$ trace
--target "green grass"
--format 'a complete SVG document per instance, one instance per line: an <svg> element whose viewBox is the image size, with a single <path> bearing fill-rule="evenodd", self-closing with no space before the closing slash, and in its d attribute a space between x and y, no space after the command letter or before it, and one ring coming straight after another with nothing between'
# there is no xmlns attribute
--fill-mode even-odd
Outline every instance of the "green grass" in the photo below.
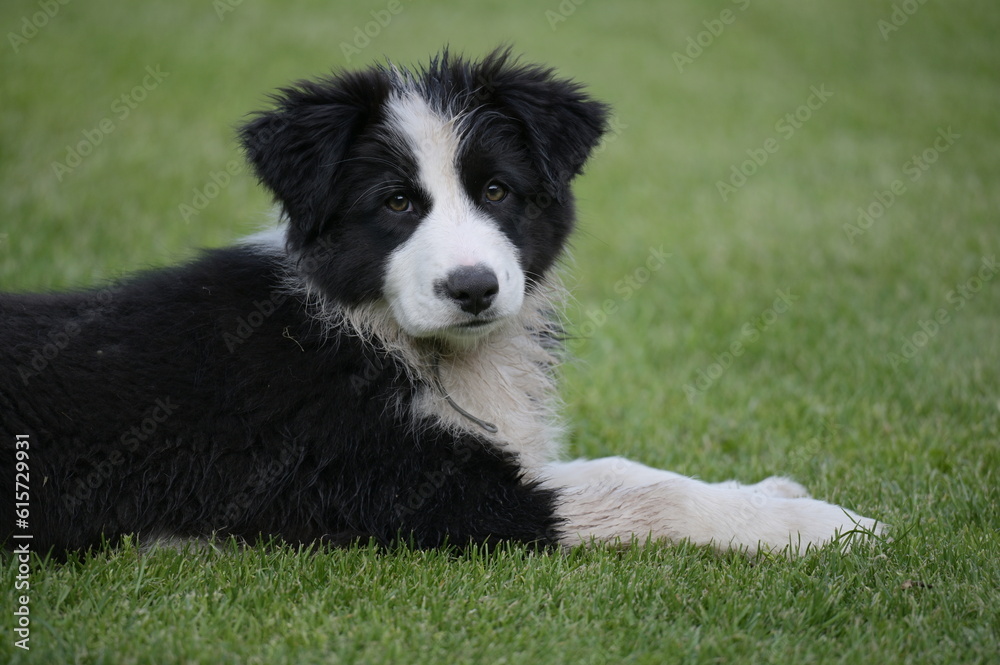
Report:
<svg viewBox="0 0 1000 665"><path fill-rule="evenodd" d="M564 390L574 455L616 454L712 480L789 474L822 497L891 523L895 540L843 555L829 548L792 562L716 555L687 546L532 555L516 547L465 556L361 548L330 553L261 550L140 555L128 547L62 566L34 560L31 573L32 651L14 649L5 608L0 662L30 663L625 662L831 662L986 663L1000 660L1000 291L995 275L974 293L950 294L1000 249L1000 41L1000 8L991 2L927 2L884 40L877 23L893 14L892 2L768 3L618 1L583 3L553 30L545 14L559 2L408 3L350 65L390 56L403 63L421 61L445 42L474 55L502 41L581 80L616 107L618 128L579 183L580 227L567 268L577 361L566 368ZM225 244L267 222L268 198L243 171L195 217L185 222L179 210L238 154L231 129L277 85L346 64L340 45L387 3L243 2L220 20L210 1L131 5L102 1L69 3L15 53L7 37L0 54L0 290L43 289L91 284L134 269L176 261L200 246ZM51 166L107 116L116 128L60 182ZM724 202L716 184L771 137L779 149ZM671 57L729 7L735 19L681 72ZM843 229L898 179L906 189L853 243ZM120 122L111 104L143 81L147 64L170 74ZM905 165L948 127L961 136L915 181ZM789 137L774 124L806 102L814 85L834 93ZM615 286L661 247L671 256L628 296ZM893 358L941 309L948 317L907 363ZM0 7L4 34L40 9L36 2L10 1ZM779 289L797 296L786 312L768 316ZM720 374L711 367L737 341L745 346ZM6 608L17 570L11 561L2 570ZM692 394L701 371L720 375ZM613 314L596 314L610 300Z"/></svg>

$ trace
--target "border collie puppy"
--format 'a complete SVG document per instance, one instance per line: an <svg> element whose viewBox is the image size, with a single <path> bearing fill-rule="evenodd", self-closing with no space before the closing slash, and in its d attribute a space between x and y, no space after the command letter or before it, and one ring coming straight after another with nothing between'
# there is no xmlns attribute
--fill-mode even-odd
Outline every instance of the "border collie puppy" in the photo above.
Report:
<svg viewBox="0 0 1000 665"><path fill-rule="evenodd" d="M0 295L0 434L3 496L24 496L24 523L4 520L0 537L9 549L30 534L32 549L65 553L136 533L141 539L231 536L250 542L272 536L295 543L408 542L422 548L509 540L545 546L638 540L684 541L743 551L802 550L851 531L878 532L875 521L808 497L801 485L776 477L755 485L709 484L619 458L559 462L562 436L554 378L561 334L554 321L560 290L551 273L575 221L570 185L604 132L609 109L548 69L519 63L502 49L475 63L443 53L415 71L388 66L298 83L275 94L274 105L242 126L239 137L256 174L281 207L282 226L229 248L206 251L188 264L144 272L94 291Z"/></svg>

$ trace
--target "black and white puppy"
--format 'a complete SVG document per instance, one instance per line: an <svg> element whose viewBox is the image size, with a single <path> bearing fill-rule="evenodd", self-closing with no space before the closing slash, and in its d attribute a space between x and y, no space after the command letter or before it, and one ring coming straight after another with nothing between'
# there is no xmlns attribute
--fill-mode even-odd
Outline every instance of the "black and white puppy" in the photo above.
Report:
<svg viewBox="0 0 1000 665"><path fill-rule="evenodd" d="M33 549L66 552L136 533L142 538L232 536L252 542L270 536L293 542L408 541L421 548L508 540L545 545L654 539L757 551L820 545L841 532L878 529L874 521L812 498L795 482L775 477L753 486L701 482L618 458L560 462L562 436L552 371L560 353L554 317L560 290L551 273L575 221L570 185L604 132L609 109L545 67L521 65L502 50L474 63L442 53L423 68L409 71L389 66L299 83L276 94L275 105L243 126L239 136L256 173L280 205L283 225L232 247L205 252L189 264L141 273L99 290L55 294L5 294L0 299L0 431L3 495L25 497L25 523L4 521L0 538L10 548L30 531ZM23 479L11 466L25 459Z"/></svg>

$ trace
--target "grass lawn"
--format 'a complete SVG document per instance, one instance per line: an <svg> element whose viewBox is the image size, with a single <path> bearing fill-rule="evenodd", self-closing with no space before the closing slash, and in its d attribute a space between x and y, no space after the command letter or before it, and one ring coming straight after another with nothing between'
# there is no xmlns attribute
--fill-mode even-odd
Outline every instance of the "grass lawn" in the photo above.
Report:
<svg viewBox="0 0 1000 665"><path fill-rule="evenodd" d="M649 0L449 3L211 0L144 3L5 0L0 12L0 290L86 286L138 268L181 260L199 246L224 244L267 223L269 200L243 168L231 130L270 90L293 79L382 59L419 63L443 44L476 55L501 42L585 82L616 109L615 129L578 185L580 226L565 273L576 297L568 309L577 361L564 370L571 455L618 454L713 481L789 474L821 497L891 523L893 540L844 554L828 548L794 561L721 556L686 545L534 555L516 547L458 557L439 552L352 550L321 554L278 549L141 555L128 546L61 566L35 559L30 572L31 651L13 647L16 562L2 558L3 663L602 663L1000 662L1000 266L1000 40L1000 4L981 1L710 2Z"/></svg>

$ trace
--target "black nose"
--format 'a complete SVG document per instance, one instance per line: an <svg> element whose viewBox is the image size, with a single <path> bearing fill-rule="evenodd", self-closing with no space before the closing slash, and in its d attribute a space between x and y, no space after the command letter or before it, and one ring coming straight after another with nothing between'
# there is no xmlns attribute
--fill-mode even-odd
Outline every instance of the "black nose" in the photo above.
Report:
<svg viewBox="0 0 1000 665"><path fill-rule="evenodd" d="M476 316L490 307L499 291L499 284L496 274L486 266L477 265L475 266L464 266L456 269L449 274L443 286L445 294L459 304L462 310Z"/></svg>

